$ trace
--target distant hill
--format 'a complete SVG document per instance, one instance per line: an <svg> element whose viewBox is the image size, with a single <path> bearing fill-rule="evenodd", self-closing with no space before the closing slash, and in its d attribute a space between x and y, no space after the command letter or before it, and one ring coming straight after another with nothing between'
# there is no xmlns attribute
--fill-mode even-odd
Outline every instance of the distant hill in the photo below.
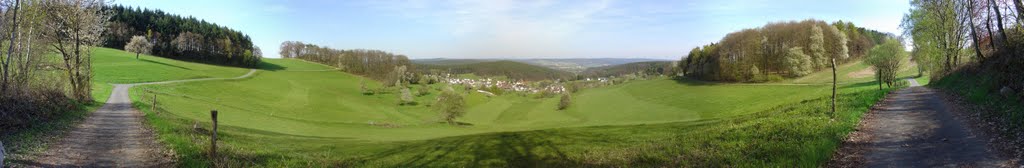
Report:
<svg viewBox="0 0 1024 168"><path fill-rule="evenodd" d="M578 74L582 76L589 77L599 77L618 76L640 72L650 74L662 74L672 69L672 61L648 61L646 62L638 62L607 66L589 68Z"/></svg>
<svg viewBox="0 0 1024 168"><path fill-rule="evenodd" d="M665 61L667 60L640 58L579 58L557 59L455 59L434 58L430 59L419 59L411 60L415 63L420 64L443 65L451 65L466 64L497 61L504 60L525 63L569 72L578 73L583 71L589 68L618 65L638 62L661 61Z"/></svg>
<svg viewBox="0 0 1024 168"><path fill-rule="evenodd" d="M412 62L416 64L442 65L450 65L471 64L475 63L488 62L498 61L501 59L456 59L436 58L432 58L430 59L413 59Z"/></svg>
<svg viewBox="0 0 1024 168"><path fill-rule="evenodd" d="M418 72L428 73L432 70L443 72L449 72L455 74L465 74L470 73L482 76L505 76L511 79L538 80L553 79L568 79L575 76L573 73L514 61L503 60L497 61L483 61L479 62L467 61L472 63L461 64L453 63L437 63L433 64L417 63L415 67Z"/></svg>

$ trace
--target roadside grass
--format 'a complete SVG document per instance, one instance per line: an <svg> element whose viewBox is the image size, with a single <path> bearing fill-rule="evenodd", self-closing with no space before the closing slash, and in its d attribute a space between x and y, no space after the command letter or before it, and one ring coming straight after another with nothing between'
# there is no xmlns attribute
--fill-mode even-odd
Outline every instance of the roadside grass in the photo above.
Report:
<svg viewBox="0 0 1024 168"><path fill-rule="evenodd" d="M824 163L847 134L852 131L861 116L888 91L878 91L874 81L842 84L836 121L829 120L826 112L831 87L824 85L770 85L718 84L684 80L661 79L634 81L624 84L584 90L574 95L573 105L566 111L556 111L557 98L538 99L510 94L488 97L473 91L466 92L468 114L459 121L470 125L450 126L442 123L429 106L436 93L416 98L418 106L397 106L397 94L389 92L363 96L359 89L360 77L337 71L303 72L293 70L323 70L295 59L268 60L256 76L244 79L143 86L133 88L131 96L135 106L146 114L147 123L159 133L159 139L177 153L181 167L209 167L209 109L220 110L218 164L230 167L283 167L292 166L333 167L466 167L607 166L645 167L669 165L705 167L814 167ZM158 94L158 112L151 110L151 92ZM366 79L370 88L380 88L380 83ZM432 93L444 85L430 85Z"/></svg>
<svg viewBox="0 0 1024 168"><path fill-rule="evenodd" d="M983 117L992 119L995 121L1003 122L997 124L1006 126L1011 130L1024 130L1024 105L1021 104L1022 100L1015 97L1005 98L994 88L1001 88L992 77L984 74L966 74L966 72L960 72L948 75L937 81L933 81L930 86L942 89L956 94L961 96L970 103L981 105L990 109L980 113ZM1005 131L1009 133L1015 131Z"/></svg>

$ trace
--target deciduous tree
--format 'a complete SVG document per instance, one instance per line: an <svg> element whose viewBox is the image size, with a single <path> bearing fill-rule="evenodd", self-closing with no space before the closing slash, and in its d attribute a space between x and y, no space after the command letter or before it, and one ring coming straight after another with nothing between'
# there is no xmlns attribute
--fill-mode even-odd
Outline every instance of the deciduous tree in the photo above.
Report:
<svg viewBox="0 0 1024 168"><path fill-rule="evenodd" d="M457 123L455 119L464 115L465 113L465 102L463 98L460 94L455 91L449 86L441 92L433 106L441 115L442 119L443 119L452 125L456 125Z"/></svg>
<svg viewBox="0 0 1024 168"><path fill-rule="evenodd" d="M44 10L48 14L44 21L45 25L45 36L48 40L53 42L52 47L61 57L64 63L64 69L71 87L72 97L80 101L89 102L92 100L91 95L92 71L91 60L91 49L94 45L98 45L110 14L102 10L104 4L102 0L52 0L42 2Z"/></svg>
<svg viewBox="0 0 1024 168"><path fill-rule="evenodd" d="M560 99L558 106L558 110L564 110L568 108L571 104L571 98L570 94L566 93L563 93Z"/></svg>
<svg viewBox="0 0 1024 168"><path fill-rule="evenodd" d="M133 36L130 42L124 47L126 51L136 53L136 60L137 58L138 60L140 52L142 54L149 54L151 51L153 46L149 39L148 39L144 36Z"/></svg>

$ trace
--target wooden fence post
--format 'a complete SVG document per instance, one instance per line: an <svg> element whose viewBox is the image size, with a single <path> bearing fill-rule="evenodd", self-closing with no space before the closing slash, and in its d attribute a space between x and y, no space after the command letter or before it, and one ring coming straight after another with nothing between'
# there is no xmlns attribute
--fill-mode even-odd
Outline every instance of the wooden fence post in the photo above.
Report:
<svg viewBox="0 0 1024 168"><path fill-rule="evenodd" d="M157 111L157 95L154 91L153 93L153 97L152 110L154 113L159 114L159 111Z"/></svg>
<svg viewBox="0 0 1024 168"><path fill-rule="evenodd" d="M216 167L218 158L216 153L217 149L217 127L218 123L217 119L218 111L216 110L211 110L212 125L211 148L211 160L213 164L213 167Z"/></svg>

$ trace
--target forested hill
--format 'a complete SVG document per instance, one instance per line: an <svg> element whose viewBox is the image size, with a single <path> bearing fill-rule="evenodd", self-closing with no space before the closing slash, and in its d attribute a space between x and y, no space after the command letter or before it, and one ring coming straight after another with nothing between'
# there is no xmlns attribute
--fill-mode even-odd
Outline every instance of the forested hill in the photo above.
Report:
<svg viewBox="0 0 1024 168"><path fill-rule="evenodd" d="M280 53L283 58L295 58L318 63L339 68L347 72L360 75L380 81L389 81L384 83L387 85L393 84L394 81L411 76L408 72L412 68L413 64L405 55L397 54L379 50L355 49L344 50L300 42L301 41L286 41L281 44Z"/></svg>
<svg viewBox="0 0 1024 168"><path fill-rule="evenodd" d="M232 29L192 17L183 17L178 15L166 13L160 10L134 8L118 5L105 6L104 10L112 14L107 27L107 32L103 36L103 46L111 48L124 49L133 36L142 36L149 40L152 45L151 54L168 58L226 65L251 67L259 64L262 54L258 47L254 47L249 36Z"/></svg>
<svg viewBox="0 0 1024 168"><path fill-rule="evenodd" d="M680 67L688 77L709 80L732 82L762 82L776 79L800 77L819 70L830 68L833 58L839 64L862 58L875 45L893 36L876 31L858 27L848 22L838 22L831 24L816 20L798 21L770 23L762 27L742 30L728 34L718 42L699 47L693 48L685 58L680 61Z"/></svg>
<svg viewBox="0 0 1024 168"><path fill-rule="evenodd" d="M415 68L417 72L425 74L450 73L453 74L466 74L470 73L482 76L505 76L511 79L534 80L532 81L541 80L566 79L572 78L576 75L572 73L534 65L513 61L502 60L502 61L479 62L475 63L442 65L432 64L416 64Z"/></svg>
<svg viewBox="0 0 1024 168"><path fill-rule="evenodd" d="M675 64L671 61L649 61L647 62L640 62L617 65L589 68L579 74L582 76L587 77L599 77L620 76L630 74L659 75L661 74L670 75L674 75Z"/></svg>

